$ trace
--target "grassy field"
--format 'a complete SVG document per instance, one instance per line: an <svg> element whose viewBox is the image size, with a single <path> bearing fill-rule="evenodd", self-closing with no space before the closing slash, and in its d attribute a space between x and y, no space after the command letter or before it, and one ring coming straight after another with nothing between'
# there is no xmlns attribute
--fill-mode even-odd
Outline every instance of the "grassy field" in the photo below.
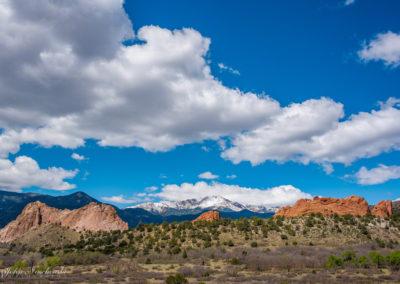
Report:
<svg viewBox="0 0 400 284"><path fill-rule="evenodd" d="M212 222L199 222L194 224L187 222L156 225L150 224L140 224L136 227L123 232L119 231L94 233L90 232L79 233L53 225L46 228L39 228L10 244L3 244L0 249L0 267L2 271L19 270L26 272L24 276L31 282L44 280L54 283L114 283L118 282L135 283L267 283L354 283L400 282L400 254L399 250L400 230L400 219L396 216L384 219L371 216L358 217L350 216L325 216L317 215L308 217L263 219L257 218L233 220L223 219ZM22 281L22 279L8 278L8 283ZM44 270L49 271L47 275L38 273ZM28 275L33 271L35 275Z"/></svg>

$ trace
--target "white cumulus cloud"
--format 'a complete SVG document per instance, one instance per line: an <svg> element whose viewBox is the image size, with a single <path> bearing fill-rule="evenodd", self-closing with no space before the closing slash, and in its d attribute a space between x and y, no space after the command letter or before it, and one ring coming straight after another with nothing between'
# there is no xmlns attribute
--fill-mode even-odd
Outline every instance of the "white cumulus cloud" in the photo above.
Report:
<svg viewBox="0 0 400 284"><path fill-rule="evenodd" d="M299 104L292 104L285 108L268 123L253 130L236 135L231 142L232 146L222 153L222 157L237 163L244 161L249 161L255 166L268 160L272 161L283 162L291 160L306 164L313 162L323 165L324 169L330 173L333 169L329 163L342 163L348 165L358 159L376 156L385 151L400 149L400 117L399 100L392 98L381 104L379 109L352 115L348 120L339 121L344 116L343 105L326 98L309 100Z"/></svg>
<svg viewBox="0 0 400 284"><path fill-rule="evenodd" d="M383 61L386 66L397 67L400 65L400 34L389 31L385 33L380 33L374 38L368 42L364 43L363 47L358 53L359 57L366 62L373 61Z"/></svg>
<svg viewBox="0 0 400 284"><path fill-rule="evenodd" d="M142 198L146 195L142 193L143 194L138 194L138 197L127 198L123 195L119 195L108 197L102 197L101 199L108 202L119 204L132 204L140 202L147 202L151 201L151 199L146 197L147 198Z"/></svg>
<svg viewBox="0 0 400 284"><path fill-rule="evenodd" d="M3 155L17 152L21 143L36 143L48 147L55 145L72 148L84 145L84 141L90 138L98 140L101 146L138 146L150 151L167 151L178 145L217 138L251 128L267 120L269 115L279 110L279 103L267 97L228 88L212 76L206 58L211 41L193 29L169 30L154 26L143 26L135 35L121 0L101 1L63 1L37 0L27 4L23 1L5 0L0 3L0 65L8 67L0 69L0 127L4 130L0 139L8 141L0 149ZM127 46L121 44L125 39L134 37L143 42Z"/></svg>
<svg viewBox="0 0 400 284"><path fill-rule="evenodd" d="M299 198L313 198L310 194L304 192L290 185L286 185L265 189L241 187L237 185L228 185L214 182L210 184L205 182L197 182L196 184L184 183L180 185L167 185L162 188L160 193L155 194L153 195L161 198L161 199L173 201L179 201L193 198L197 199L201 199L208 196L221 196L235 202L251 205L281 206L295 203Z"/></svg>
<svg viewBox="0 0 400 284"><path fill-rule="evenodd" d="M14 162L6 159L0 159L0 189L8 191L20 192L22 188L39 187L52 190L67 190L75 188L75 185L64 181L64 179L70 179L75 177L78 171L76 170L66 170L62 168L51 167L47 169L41 169L36 161L29 157L25 156L16 157Z"/></svg>
<svg viewBox="0 0 400 284"><path fill-rule="evenodd" d="M348 178L353 178L358 184L365 185L370 185L381 184L393 179L400 179L400 166L388 166L381 164L378 167L370 169L370 170L365 167L361 167L357 173L352 176L345 176Z"/></svg>
<svg viewBox="0 0 400 284"><path fill-rule="evenodd" d="M78 153L73 153L71 156L72 159L74 159L78 161L82 161L88 158L85 157L85 156L77 154Z"/></svg>
<svg viewBox="0 0 400 284"><path fill-rule="evenodd" d="M202 173L198 175L199 178L204 179L218 179L219 177L220 176L210 173L212 172L207 171L207 172Z"/></svg>
<svg viewBox="0 0 400 284"><path fill-rule="evenodd" d="M86 139L96 139L100 146L139 147L152 152L172 150L176 146L207 140L217 140L225 158L235 162L248 161L256 165L268 160L282 162L293 160L304 164L315 162L323 165L328 172L334 169L328 165L336 162L348 164L357 159L375 156L385 151L400 149L399 110L396 103L386 104L380 110L355 114L344 120L343 105L328 98L313 99L283 107L275 100L268 96L226 87L212 73L207 61L211 40L192 29L170 30L154 26L144 26L135 33L123 7L123 0L65 1L37 0L2 0L0 4L0 142L0 158L7 158L10 153L18 153L21 144L32 143L45 147L58 146L74 149L85 144ZM365 46L359 55L366 60L384 60L388 65L397 66L399 59L397 34L389 32L380 35ZM141 43L122 44L126 39L136 39ZM230 67L221 64L222 69Z"/></svg>
<svg viewBox="0 0 400 284"><path fill-rule="evenodd" d="M146 187L145 190L149 192L152 192L158 190L158 187L156 186L148 186L150 187Z"/></svg>

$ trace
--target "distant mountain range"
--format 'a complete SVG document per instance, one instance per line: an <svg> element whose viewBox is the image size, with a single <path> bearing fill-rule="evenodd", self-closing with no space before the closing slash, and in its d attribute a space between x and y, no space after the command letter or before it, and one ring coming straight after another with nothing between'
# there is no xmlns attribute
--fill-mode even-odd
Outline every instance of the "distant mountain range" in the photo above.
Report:
<svg viewBox="0 0 400 284"><path fill-rule="evenodd" d="M199 200L195 199L190 199L182 201L174 202L165 201L154 203L144 203L128 208L140 208L157 215L168 216L175 215L180 216L178 215L197 214L206 211L211 210L215 210L221 212L240 212L245 210L256 213L275 213L280 207L273 207L257 206L245 205L237 202L233 202L223 197L219 196L209 196Z"/></svg>
<svg viewBox="0 0 400 284"><path fill-rule="evenodd" d="M215 210L220 211L221 217L226 218L238 219L238 218L255 216L263 218L268 218L274 214L273 208L265 208L251 207L232 202L222 197L209 197L198 201L194 199L174 203L170 202L149 203L145 205L122 209L113 206L116 210L119 217L124 221L128 223L129 227L135 227L139 222L146 223L156 223L191 220L196 219L200 214L209 210ZM69 195L61 196L55 196L32 193L17 193L4 191L0 191L0 229L17 217L28 203L40 201L51 207L73 210L84 206L92 202L102 203L83 192L76 192Z"/></svg>
<svg viewBox="0 0 400 284"><path fill-rule="evenodd" d="M3 227L16 218L21 212L24 207L29 203L37 201L40 201L51 207L54 207L60 209L77 209L86 205L91 202L95 202L100 203L100 202L88 195L83 192L77 192L69 195L63 196L53 196L40 194L30 193L17 193L4 191L0 191L0 228Z"/></svg>
<svg viewBox="0 0 400 284"><path fill-rule="evenodd" d="M135 227L139 222L146 223L156 223L191 220L196 219L200 214L210 210L220 211L221 217L236 219L244 217L248 218L255 216L263 218L267 218L273 215L279 208L275 207L253 206L245 205L231 201L220 196L210 196L200 200L192 199L176 202L167 202L145 203L129 208L121 209L113 205L119 217L124 221L128 223L129 227ZM0 229L17 217L28 203L40 201L51 207L71 210L80 208L92 202L102 203L83 192L77 192L63 196L55 196L32 193L18 193L3 191L0 190ZM400 200L393 202L393 212L400 215Z"/></svg>

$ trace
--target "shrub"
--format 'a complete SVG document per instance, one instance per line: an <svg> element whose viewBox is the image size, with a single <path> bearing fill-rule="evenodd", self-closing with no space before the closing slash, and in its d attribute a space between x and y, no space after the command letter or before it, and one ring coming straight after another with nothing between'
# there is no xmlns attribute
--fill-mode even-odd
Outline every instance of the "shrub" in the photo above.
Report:
<svg viewBox="0 0 400 284"><path fill-rule="evenodd" d="M354 262L356 258L356 253L353 251L346 251L342 254L343 260L344 262L348 262L352 261Z"/></svg>
<svg viewBox="0 0 400 284"><path fill-rule="evenodd" d="M187 279L184 276L184 275L178 273L174 275L171 275L166 279L166 283L169 284L184 284L189 283Z"/></svg>
<svg viewBox="0 0 400 284"><path fill-rule="evenodd" d="M103 253L108 254L114 254L116 250L114 246L112 245L108 245L103 249Z"/></svg>
<svg viewBox="0 0 400 284"><path fill-rule="evenodd" d="M400 266L400 251L396 251L386 256L386 260L390 266L391 266L397 270Z"/></svg>
<svg viewBox="0 0 400 284"><path fill-rule="evenodd" d="M375 240L380 248L385 248L385 242L378 238L375 239Z"/></svg>
<svg viewBox="0 0 400 284"><path fill-rule="evenodd" d="M177 240L175 239L171 239L169 242L169 247L171 248L175 248L173 247L177 246Z"/></svg>
<svg viewBox="0 0 400 284"><path fill-rule="evenodd" d="M264 238L268 238L268 230L267 229L263 227L261 230Z"/></svg>
<svg viewBox="0 0 400 284"><path fill-rule="evenodd" d="M290 225L285 225L285 229L288 233L289 235L294 236L296 235L296 233L292 228Z"/></svg>
<svg viewBox="0 0 400 284"><path fill-rule="evenodd" d="M49 268L45 265L42 264L38 266L35 270L35 271L42 272L46 272L48 269Z"/></svg>
<svg viewBox="0 0 400 284"><path fill-rule="evenodd" d="M251 216L251 219L253 222L255 226L259 226L263 225L263 219L262 219L258 217L253 216L252 218Z"/></svg>
<svg viewBox="0 0 400 284"><path fill-rule="evenodd" d="M173 249L169 250L169 254L172 254L170 255L175 254L179 254L181 252L181 248L178 246L174 247Z"/></svg>
<svg viewBox="0 0 400 284"><path fill-rule="evenodd" d="M182 254L182 256L185 260L187 257L187 253L185 249Z"/></svg>
<svg viewBox="0 0 400 284"><path fill-rule="evenodd" d="M328 257L328 261L327 268L334 268L340 266L344 265L343 264L343 259L340 257L336 257L335 255L331 255Z"/></svg>
<svg viewBox="0 0 400 284"><path fill-rule="evenodd" d="M368 268L369 266L369 260L366 256L362 256L360 257L359 257L358 261L359 265L363 268Z"/></svg>
<svg viewBox="0 0 400 284"><path fill-rule="evenodd" d="M377 265L379 267L381 267L383 264L385 260L383 256L380 254L376 252L371 252L369 255L372 262L373 263Z"/></svg>
<svg viewBox="0 0 400 284"><path fill-rule="evenodd" d="M15 271L23 270L23 269L27 267L27 263L21 260L18 260L13 266L12 270Z"/></svg>
<svg viewBox="0 0 400 284"><path fill-rule="evenodd" d="M239 262L238 258L235 257L231 259L230 263L233 265L239 265Z"/></svg>
<svg viewBox="0 0 400 284"><path fill-rule="evenodd" d="M361 233L365 235L369 235L369 233L366 226L365 225L361 225L361 224L357 227L359 228Z"/></svg>
<svg viewBox="0 0 400 284"><path fill-rule="evenodd" d="M258 243L254 241L254 242L251 243L251 247L253 247L254 248L258 246Z"/></svg>
<svg viewBox="0 0 400 284"><path fill-rule="evenodd" d="M46 259L46 263L45 261L47 268L48 266L50 270L52 270L56 267L61 265L61 261L60 257L56 256L52 256L54 257L50 257Z"/></svg>
<svg viewBox="0 0 400 284"><path fill-rule="evenodd" d="M237 227L239 231L243 231L246 232L250 231L250 224L247 218L242 218L238 220L237 221Z"/></svg>
<svg viewBox="0 0 400 284"><path fill-rule="evenodd" d="M53 256L54 254L53 255L53 250L43 247L41 247L39 251L43 256Z"/></svg>
<svg viewBox="0 0 400 284"><path fill-rule="evenodd" d="M131 257L134 258L136 257L139 251L137 251L139 250L135 248L131 248Z"/></svg>
<svg viewBox="0 0 400 284"><path fill-rule="evenodd" d="M287 235L282 234L281 237L282 240L287 240L288 239Z"/></svg>
<svg viewBox="0 0 400 284"><path fill-rule="evenodd" d="M284 217L282 216L277 216L276 219L276 225L279 227L281 227L283 224Z"/></svg>
<svg viewBox="0 0 400 284"><path fill-rule="evenodd" d="M309 219L308 217L305 223L306 226L309 227L313 227L314 225L314 221L313 217L310 216Z"/></svg>
<svg viewBox="0 0 400 284"><path fill-rule="evenodd" d="M119 245L120 248L125 247L129 244L124 240L120 242Z"/></svg>

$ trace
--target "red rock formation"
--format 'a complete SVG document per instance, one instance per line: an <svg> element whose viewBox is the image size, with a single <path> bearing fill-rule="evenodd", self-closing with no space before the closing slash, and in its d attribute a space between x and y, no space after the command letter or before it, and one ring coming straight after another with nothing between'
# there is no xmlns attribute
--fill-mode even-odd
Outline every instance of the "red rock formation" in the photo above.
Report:
<svg viewBox="0 0 400 284"><path fill-rule="evenodd" d="M372 210L372 215L373 215L386 218L392 215L392 202L391 200L383 201L383 200L376 204Z"/></svg>
<svg viewBox="0 0 400 284"><path fill-rule="evenodd" d="M220 213L217 211L207 211L209 212L202 213L199 217L192 221L192 223L199 221L212 221L221 219Z"/></svg>
<svg viewBox="0 0 400 284"><path fill-rule="evenodd" d="M60 210L56 208L50 207L39 201L36 202L27 204L16 220L10 222L7 226L0 230L0 242L9 242L29 231L32 228L43 224L52 223L80 231L86 230L95 231L128 230L128 224L122 221L118 216L115 210L111 205L92 203L78 209L72 210Z"/></svg>
<svg viewBox="0 0 400 284"><path fill-rule="evenodd" d="M307 199L301 199L296 202L292 207L290 206L283 207L274 215L277 216L292 217L315 214L320 213L324 215L334 215L332 214L344 215L348 214L355 215L360 215L362 216L370 213L368 204L365 199L357 196L351 196L345 199L327 198L320 198L315 196L313 200Z"/></svg>

